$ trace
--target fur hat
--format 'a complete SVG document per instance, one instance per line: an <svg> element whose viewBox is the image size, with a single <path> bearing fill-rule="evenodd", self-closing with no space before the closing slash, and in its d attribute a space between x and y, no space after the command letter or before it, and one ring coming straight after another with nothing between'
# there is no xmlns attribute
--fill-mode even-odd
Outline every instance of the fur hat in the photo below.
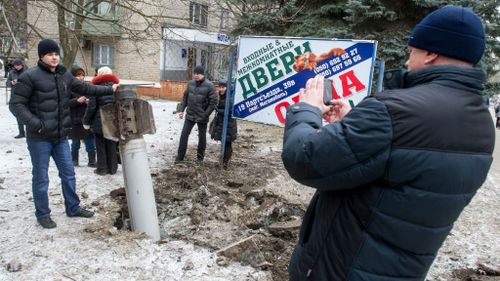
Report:
<svg viewBox="0 0 500 281"><path fill-rule="evenodd" d="M425 50L471 63L476 64L480 61L485 49L485 37L484 28L482 23L480 17L471 10L460 6L446 6L435 11L426 16L413 30L410 38L408 42L409 46Z"/></svg>
<svg viewBox="0 0 500 281"><path fill-rule="evenodd" d="M99 76L107 74L111 74L113 73L111 69L112 68L110 68L106 66L99 68L97 72L98 77Z"/></svg>
<svg viewBox="0 0 500 281"><path fill-rule="evenodd" d="M44 39L38 43L38 54L39 58L41 58L47 54L54 52L60 54L60 49L58 43L51 39Z"/></svg>
<svg viewBox="0 0 500 281"><path fill-rule="evenodd" d="M200 74L204 75L204 68L201 66L196 66L193 71L194 74Z"/></svg>

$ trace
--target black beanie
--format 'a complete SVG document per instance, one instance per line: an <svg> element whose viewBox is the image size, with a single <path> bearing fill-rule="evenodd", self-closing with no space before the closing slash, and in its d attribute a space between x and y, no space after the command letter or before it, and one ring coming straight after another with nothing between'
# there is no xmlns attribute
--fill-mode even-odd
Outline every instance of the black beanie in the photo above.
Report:
<svg viewBox="0 0 500 281"><path fill-rule="evenodd" d="M471 10L458 6L446 6L435 11L428 15L418 24L414 28L408 43L409 46L440 54L474 64L477 64L483 55L485 48L485 35L483 26L481 20L478 15Z"/></svg>
<svg viewBox="0 0 500 281"><path fill-rule="evenodd" d="M16 66L23 65L23 61L21 59L17 58L13 60L12 64Z"/></svg>
<svg viewBox="0 0 500 281"><path fill-rule="evenodd" d="M222 78L222 80L221 78L218 82L218 86L227 86L227 80Z"/></svg>
<svg viewBox="0 0 500 281"><path fill-rule="evenodd" d="M60 54L60 49L58 45L54 40L50 39L44 39L38 43L38 54L39 58L41 58L45 55L49 53L55 52L59 54Z"/></svg>
<svg viewBox="0 0 500 281"><path fill-rule="evenodd" d="M196 66L193 71L194 74L200 74L204 75L204 68L201 66Z"/></svg>

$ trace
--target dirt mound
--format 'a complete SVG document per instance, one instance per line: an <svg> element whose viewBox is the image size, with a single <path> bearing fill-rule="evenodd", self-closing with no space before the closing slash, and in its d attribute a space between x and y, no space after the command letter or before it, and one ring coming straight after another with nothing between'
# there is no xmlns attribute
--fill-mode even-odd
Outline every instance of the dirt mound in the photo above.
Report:
<svg viewBox="0 0 500 281"><path fill-rule="evenodd" d="M269 181L276 177L278 169L282 169L280 155L270 150L264 155L256 146L249 145L239 148L228 170L223 170L218 160L209 156L202 164L189 161L169 166L155 176L156 196L161 227L166 237L185 240L217 251L222 256L218 264L224 264L230 261L236 261L259 268L272 270L274 280L287 280L287 265L295 244L301 219L305 211L303 206L289 202L265 188ZM218 146L208 147L207 155L218 156ZM194 152L195 147L189 149Z"/></svg>
<svg viewBox="0 0 500 281"><path fill-rule="evenodd" d="M170 159L166 159L167 165L164 169L152 173L154 183L161 234L165 240L174 239L182 240L211 249L219 254L217 264L224 265L235 262L265 270L271 270L274 280L288 280L288 263L296 242L300 223L305 210L305 205L276 192L276 183L286 176L280 156L280 149L282 134L282 128L259 126L243 122L239 126L240 131L239 140L233 145L234 153L228 169L223 169L219 159L220 145L208 144L204 163L198 163L195 159L196 146L189 146L185 161L173 165ZM114 190L111 195L121 206L115 225L119 229L127 229L130 225L124 190Z"/></svg>

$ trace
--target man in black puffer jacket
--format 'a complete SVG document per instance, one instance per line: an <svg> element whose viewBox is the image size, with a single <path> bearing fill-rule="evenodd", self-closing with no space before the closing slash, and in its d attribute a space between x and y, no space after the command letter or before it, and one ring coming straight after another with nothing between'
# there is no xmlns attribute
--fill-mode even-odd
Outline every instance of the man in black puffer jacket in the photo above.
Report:
<svg viewBox="0 0 500 281"><path fill-rule="evenodd" d="M187 109L186 119L182 131L177 156L175 160L176 162L183 161L186 153L188 140L190 132L196 123L198 127L198 138L197 159L199 162L203 161L206 147L206 139L207 125L209 118L217 103L217 98L213 84L204 77L204 68L200 66L196 66L194 70L194 79L188 82L188 88L185 90L178 114L181 119L183 118L185 109Z"/></svg>
<svg viewBox="0 0 500 281"><path fill-rule="evenodd" d="M331 101L330 107L323 104L323 77L312 78L300 93L300 102L289 108L286 121L282 159L287 170L294 179L317 190L304 217L297 246L290 262L289 271L291 280L322 280L423 281L439 249L462 211L486 179L492 160L495 134L492 118L481 97L486 77L482 69L472 67L478 63L485 49L484 31L480 18L470 10L455 6L448 6L431 13L416 26L409 41L410 53L402 89L388 90L374 97L368 97L351 110L347 102ZM322 115L329 124L322 126Z"/></svg>
<svg viewBox="0 0 500 281"><path fill-rule="evenodd" d="M78 80L60 64L59 47L55 41L48 39L43 39L38 45L38 54L40 59L37 66L28 70L19 77L10 101L10 111L27 126L27 142L32 162L33 170L32 191L36 210L35 214L39 223L45 228L53 228L57 226L50 216L51 211L49 207L48 196L49 179L48 174L48 166L51 155L59 170L65 204L66 215L72 217L93 217L93 212L80 208L80 202L76 190L76 183L73 165L66 132L71 128L70 112L68 103L71 97L71 91L87 96L104 95L112 95L117 88L118 84L108 87L90 85Z"/></svg>

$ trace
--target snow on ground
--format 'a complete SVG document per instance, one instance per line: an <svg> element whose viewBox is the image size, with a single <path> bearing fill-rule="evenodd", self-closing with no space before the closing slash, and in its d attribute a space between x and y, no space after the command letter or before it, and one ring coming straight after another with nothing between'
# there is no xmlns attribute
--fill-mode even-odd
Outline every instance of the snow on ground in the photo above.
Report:
<svg viewBox="0 0 500 281"><path fill-rule="evenodd" d="M13 139L17 132L17 122L6 106L4 92L0 92L1 101L0 108L0 264L0 280L248 280L267 280L270 274L234 262L227 267L216 265L217 256L209 250L188 244L182 241L166 240L161 243L155 243L146 238L131 238L123 231L116 232L112 235L95 237L85 231L86 226L98 222L108 214L99 212L99 208L90 204L100 200L101 205L110 204L110 191L124 186L122 172L120 166L116 175L100 177L93 173L93 169L82 165L76 168L77 186L77 194L87 193L88 198L80 197L82 205L98 212L93 219L69 218L65 216L60 184L55 163L51 160L49 171L50 182L49 193L52 217L58 225L56 229L47 230L38 225L35 218L31 190L31 165L25 139ZM165 165L173 162L183 121L173 114L176 104L172 102L160 101L151 101L155 114L157 134L145 136L148 147L151 171L159 170ZM86 164L87 158L83 143L80 152L80 164ZM194 128L189 141L196 141L197 134ZM7 271L8 267L18 268L22 270L15 272Z"/></svg>
<svg viewBox="0 0 500 281"><path fill-rule="evenodd" d="M207 249L166 237L160 244L128 232L109 229L109 233L98 235L88 231L89 226L110 221L116 214L107 212L107 206L115 204L110 198L109 192L124 186L121 166L116 175L100 177L93 174L93 169L84 166L76 167L77 191L81 195L82 205L97 211L93 219L69 218L65 216L59 181L54 163L50 164L50 203L53 218L59 226L52 230L42 229L35 220L31 191L31 165L25 139L13 139L17 132L17 125L6 104L4 92L0 90L0 281L7 280L271 280L270 273L231 262L227 267L217 265L217 256ZM499 206L500 156L497 149L494 154L494 161L486 182L464 211L440 251L427 277L431 281L456 280L451 278L453 271L461 269L477 270L477 263L484 263L498 269L500 262L500 210ZM158 173L173 163L183 122L173 113L177 103L151 100L156 122L157 134L145 136L152 173ZM281 182L284 196L292 192L293 180L280 177L274 180ZM82 145L80 152L81 165L87 161ZM190 142L197 142L196 126L190 136ZM281 138L270 145L276 150L280 150ZM21 271L13 272L6 269L20 266ZM500 145L500 135L497 135L497 147ZM215 145L213 141L208 138L208 145ZM298 201L308 201L308 195Z"/></svg>

